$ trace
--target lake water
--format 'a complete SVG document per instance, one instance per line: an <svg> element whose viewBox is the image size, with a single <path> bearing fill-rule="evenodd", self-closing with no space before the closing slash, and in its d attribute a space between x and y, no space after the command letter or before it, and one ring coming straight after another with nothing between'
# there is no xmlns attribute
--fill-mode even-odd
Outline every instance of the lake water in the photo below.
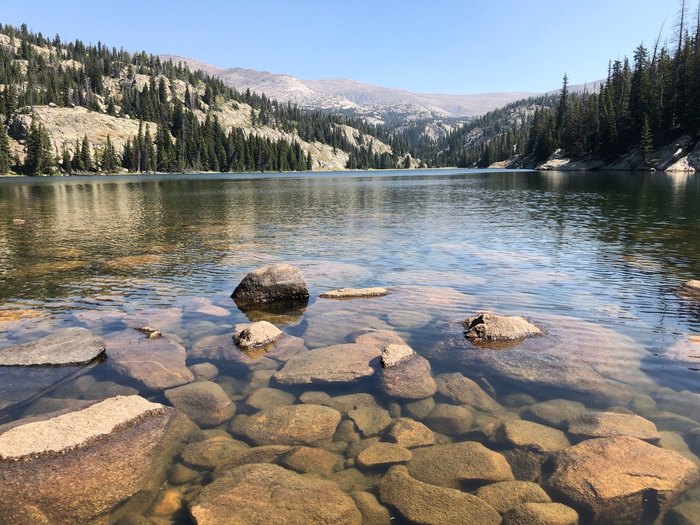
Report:
<svg viewBox="0 0 700 525"><path fill-rule="evenodd" d="M434 375L458 371L476 380L512 414L522 415L530 402L558 398L575 399L594 409L622 407L654 420L655 410L668 412L675 391L685 396L700 392L699 373L663 354L700 332L700 300L677 293L682 282L700 277L700 175L649 173L580 173L505 171L438 170L407 172L374 172L265 175L201 175L0 180L0 347L26 342L68 326L86 326L102 336L125 328L125 319L141 314L154 326L180 339L187 351L206 336L231 334L236 323L250 322L229 297L246 272L271 263L288 262L301 268L312 295L307 310L271 318L288 334L303 338L310 349L351 341L358 332L370 329L394 330L431 363ZM526 380L505 365L478 360L472 364L451 356L467 345L456 322L482 311L523 316L559 338L558 344L586 367L578 388L567 382ZM251 381L254 369L213 361L220 369L219 381L240 406L253 389L266 384ZM334 288L384 286L393 292L385 298L336 302L317 298L321 292ZM136 388L149 399L164 401L161 393L148 392L110 368L108 359L85 372L100 384ZM41 397L103 398L110 389L93 386L89 394L64 384L58 395L50 389ZM622 383L634 393L630 399L607 395L606 386L586 388L587 380ZM41 411L41 399L7 408L1 416L6 420ZM368 391L384 407L398 410L370 384L362 383L330 394ZM678 431L693 446L686 429L657 421L658 429ZM299 396L305 389L274 386ZM442 441L464 441L464 436L441 436ZM372 491L377 477L367 476L366 488ZM200 305L221 307L202 314ZM678 407L680 417L698 418ZM193 488L187 484L177 489L186 495ZM189 523L179 511L174 522ZM207 483L201 475L191 486ZM187 364L203 361L191 355ZM11 384L21 390L21 377ZM488 438L469 436L489 444Z"/></svg>

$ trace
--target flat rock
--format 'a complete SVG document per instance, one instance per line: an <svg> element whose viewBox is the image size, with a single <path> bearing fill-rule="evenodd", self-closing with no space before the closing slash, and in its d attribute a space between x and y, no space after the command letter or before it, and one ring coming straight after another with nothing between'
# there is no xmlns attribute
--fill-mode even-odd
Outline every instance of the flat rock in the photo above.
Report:
<svg viewBox="0 0 700 525"><path fill-rule="evenodd" d="M106 347L105 341L101 338L94 335L85 328L74 327L65 329L55 333L28 343L0 349L0 366L75 365L87 364L103 355Z"/></svg>
<svg viewBox="0 0 700 525"><path fill-rule="evenodd" d="M301 272L297 267L287 264L275 264L254 270L246 275L233 292L232 297L239 308L252 305L279 302L291 302L295 301L306 302L309 296L308 288Z"/></svg>
<svg viewBox="0 0 700 525"><path fill-rule="evenodd" d="M500 525L501 517L497 511L477 497L458 490L433 485L412 478L403 466L393 466L379 484L379 490L380 500L384 503L393 506L408 522L426 525Z"/></svg>
<svg viewBox="0 0 700 525"><path fill-rule="evenodd" d="M505 481L487 485L477 490L475 494L502 514L516 506L527 502L546 503L551 502L550 498L547 494L538 484L527 481Z"/></svg>
<svg viewBox="0 0 700 525"><path fill-rule="evenodd" d="M502 455L489 449L477 442L464 442L412 449L413 457L407 465L410 475L419 480L435 485L457 489L470 488L501 481L510 481L514 480L513 474L507 461Z"/></svg>
<svg viewBox="0 0 700 525"><path fill-rule="evenodd" d="M355 424L364 437L369 437L375 435L383 431L386 427L390 425L392 421L388 411L380 407L362 406L348 412L348 416Z"/></svg>
<svg viewBox="0 0 700 525"><path fill-rule="evenodd" d="M639 523L646 512L657 512L662 515L684 491L695 485L700 479L698 468L693 463L674 452L668 451L632 437L622 436L609 438L590 439L557 454L552 474L544 481L544 489L556 499L568 502L582 514L596 523ZM652 504L654 508L644 509L644 503L648 495L653 495Z"/></svg>
<svg viewBox="0 0 700 525"><path fill-rule="evenodd" d="M524 418L543 424L565 430L568 426L568 421L590 411L582 403L563 399L555 399L533 404L522 414Z"/></svg>
<svg viewBox="0 0 700 525"><path fill-rule="evenodd" d="M478 342L509 341L520 340L529 337L542 334L540 329L523 318L518 316L504 316L491 313L483 313L467 319L464 323L465 333L468 339Z"/></svg>
<svg viewBox="0 0 700 525"><path fill-rule="evenodd" d="M215 469L240 457L240 454L250 449L248 445L242 442L235 440L230 437L219 436L208 439L188 444L181 453L181 459L185 464L198 469L211 470Z"/></svg>
<svg viewBox="0 0 700 525"><path fill-rule="evenodd" d="M184 347L166 336L151 339L145 334L132 328L109 335L107 339L107 355L112 366L121 373L134 379L150 390L160 390L177 386L192 382L195 378L185 364L186 354Z"/></svg>
<svg viewBox="0 0 700 525"><path fill-rule="evenodd" d="M318 297L332 299L343 299L364 298L379 297L388 295L390 293L387 289L379 287L371 287L369 288L344 288L328 291L323 293Z"/></svg>
<svg viewBox="0 0 700 525"><path fill-rule="evenodd" d="M228 457L219 463L216 467L213 474L215 478L221 476L226 470L248 464L263 463L274 463L278 461L280 457L288 453L291 447L287 445L263 445L231 453Z"/></svg>
<svg viewBox="0 0 700 525"><path fill-rule="evenodd" d="M204 427L216 426L232 418L235 413L235 405L220 385L210 381L200 381L164 391L165 397L180 411L186 415L199 426Z"/></svg>
<svg viewBox="0 0 700 525"><path fill-rule="evenodd" d="M214 361L225 361L238 363L248 366L254 366L262 360L268 358L278 361L285 362L295 355L307 350L302 339L284 334L282 334L279 339L266 346L255 348L250 348L245 351L238 348L231 335L218 335L206 336L197 340L188 352L188 357L196 359L204 359Z"/></svg>
<svg viewBox="0 0 700 525"><path fill-rule="evenodd" d="M503 525L578 525L579 521L578 513L575 510L560 503L532 502L526 502L515 507L508 511L504 516Z"/></svg>
<svg viewBox="0 0 700 525"><path fill-rule="evenodd" d="M389 396L404 399L421 399L433 396L437 390L437 386L431 372L431 366L427 359L415 354L414 356L390 368L385 368L381 370L378 387L384 393Z"/></svg>
<svg viewBox="0 0 700 525"><path fill-rule="evenodd" d="M696 335L692 335L676 343L665 351L663 357L671 362L695 371L700 367L700 336ZM697 295L700 297L700 290Z"/></svg>
<svg viewBox="0 0 700 525"><path fill-rule="evenodd" d="M282 384L328 384L349 383L370 377L375 374L378 367L381 350L375 346L360 344L342 344L301 353L291 358L280 371L274 375L274 379Z"/></svg>
<svg viewBox="0 0 700 525"><path fill-rule="evenodd" d="M468 405L472 408L485 412L492 413L498 413L503 411L503 408L475 382L459 373L440 374L435 379L439 393L454 403Z"/></svg>
<svg viewBox="0 0 700 525"><path fill-rule="evenodd" d="M294 395L277 389L266 387L255 389L245 401L245 407L254 410L263 410L281 406L285 406L292 405L296 399Z"/></svg>
<svg viewBox="0 0 700 525"><path fill-rule="evenodd" d="M381 408L371 394L365 393L360 393L335 396L331 396L324 392L314 391L308 391L301 394L299 400L306 404L316 404L330 407L340 412L343 416L347 416L350 411L365 408L379 409Z"/></svg>
<svg viewBox="0 0 700 525"><path fill-rule="evenodd" d="M412 453L407 449L397 444L380 442L372 445L366 448L359 453L357 457L357 461L359 465L370 468L373 467L408 462L412 457Z"/></svg>
<svg viewBox="0 0 700 525"><path fill-rule="evenodd" d="M333 453L322 448L308 447L301 446L295 447L281 459L281 464L286 467L300 473L309 474L314 474L322 476L329 476L342 465L343 458L337 454Z"/></svg>
<svg viewBox="0 0 700 525"><path fill-rule="evenodd" d="M564 433L560 430L529 421L521 420L512 420L504 423L496 432L494 437L494 441L500 444L520 449L525 449L542 453L550 453L565 449L570 446L570 442Z"/></svg>
<svg viewBox="0 0 700 525"><path fill-rule="evenodd" d="M415 353L410 346L403 344L389 344L382 350L381 361L383 368L390 368L406 361L414 357Z"/></svg>
<svg viewBox="0 0 700 525"><path fill-rule="evenodd" d="M659 442L660 436L654 423L637 415L608 412L591 412L579 416L568 421L568 433L575 438L580 440L593 438L623 436L629 436L653 443Z"/></svg>
<svg viewBox="0 0 700 525"><path fill-rule="evenodd" d="M193 425L174 409L150 402L138 396L112 398L73 412L48 414L11 423L0 428L0 522L20 525L42 523L65 524L106 522L108 518L119 517L112 512L138 492L144 497L133 499L117 512L144 511L154 497L165 476L166 468L186 437L194 430Z"/></svg>
<svg viewBox="0 0 700 525"><path fill-rule="evenodd" d="M384 348L391 344L406 345L405 340L397 333L391 330L372 330L359 334L355 339L355 343L359 344L375 346L380 348Z"/></svg>
<svg viewBox="0 0 700 525"><path fill-rule="evenodd" d="M468 409L462 406L438 403L430 413L424 420L425 424L429 426L432 430L443 434L459 436L469 431L473 425L474 416Z"/></svg>
<svg viewBox="0 0 700 525"><path fill-rule="evenodd" d="M241 416L234 418L231 429L233 433L244 436L256 445L278 444L314 446L330 442L341 419L341 413L326 406L305 404L274 408L261 411L251 416Z"/></svg>
<svg viewBox="0 0 700 525"><path fill-rule="evenodd" d="M324 523L342 525L360 525L362 518L352 498L340 490L335 483L305 477L276 465L262 464L251 464L229 470L205 487L190 503L190 512L196 525L235 525L243 524L256 525L307 525L311 523Z"/></svg>
<svg viewBox="0 0 700 525"><path fill-rule="evenodd" d="M12 366L0 367L0 413L13 408L20 404L30 402L62 387L64 383L87 371L93 365L67 366L36 366L28 367Z"/></svg>
<svg viewBox="0 0 700 525"><path fill-rule="evenodd" d="M409 418L399 418L393 424L387 432L387 438L402 446L408 448L423 446L429 446L435 444L435 437L432 431L426 426L419 422Z"/></svg>
<svg viewBox="0 0 700 525"><path fill-rule="evenodd" d="M259 321L246 325L237 325L233 338L234 342L244 351L265 347L273 344L282 337L283 332L274 325L266 321Z"/></svg>

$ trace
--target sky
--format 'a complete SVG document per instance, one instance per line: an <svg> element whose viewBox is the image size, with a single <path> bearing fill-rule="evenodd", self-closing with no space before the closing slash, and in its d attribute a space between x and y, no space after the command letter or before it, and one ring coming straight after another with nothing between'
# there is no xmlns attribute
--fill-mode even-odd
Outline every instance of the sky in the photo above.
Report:
<svg viewBox="0 0 700 525"><path fill-rule="evenodd" d="M19 26L24 22L32 30L51 37L58 33L64 41L78 38L87 43L101 42L130 51L176 54L223 67L243 67L292 75L303 79L348 78L367 83L419 92L461 94L508 91L539 92L557 89L565 72L573 85L606 77L608 60L630 55L640 42L651 48L665 20L663 37L671 39L679 5L678 0L517 0L236 0L224 1L202 0L120 0L114 3L91 0L2 0L0 22Z"/></svg>

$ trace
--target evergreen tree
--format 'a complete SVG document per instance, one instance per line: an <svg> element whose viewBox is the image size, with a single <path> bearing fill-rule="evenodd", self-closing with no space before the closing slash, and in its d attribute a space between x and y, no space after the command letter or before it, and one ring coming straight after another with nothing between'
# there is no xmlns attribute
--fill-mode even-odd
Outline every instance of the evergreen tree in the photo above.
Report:
<svg viewBox="0 0 700 525"><path fill-rule="evenodd" d="M9 141L7 133L4 126L0 122L0 174L5 174L10 172L12 165L13 161L11 151L9 145Z"/></svg>
<svg viewBox="0 0 700 525"><path fill-rule="evenodd" d="M103 149L101 161L101 167L103 172L110 173L115 173L119 165L119 164L115 150L109 135L107 135L106 143Z"/></svg>
<svg viewBox="0 0 700 525"><path fill-rule="evenodd" d="M80 165L82 170L87 171L93 171L93 165L90 148L91 148L90 143L86 135L84 135L80 149Z"/></svg>
<svg viewBox="0 0 700 525"><path fill-rule="evenodd" d="M25 173L31 176L45 174L50 174L53 166L53 158L50 139L46 130L42 124L34 119L31 124L26 144L26 154L24 166Z"/></svg>

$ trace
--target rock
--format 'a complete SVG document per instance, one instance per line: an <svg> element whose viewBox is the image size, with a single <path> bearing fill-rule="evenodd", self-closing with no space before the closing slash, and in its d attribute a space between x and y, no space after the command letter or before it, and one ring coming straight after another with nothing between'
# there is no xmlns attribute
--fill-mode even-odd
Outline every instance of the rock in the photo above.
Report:
<svg viewBox="0 0 700 525"><path fill-rule="evenodd" d="M380 477L379 474L374 474L366 472L362 472L355 468L348 468L333 474L330 479L336 483L342 490L347 492L363 490L367 490L375 486Z"/></svg>
<svg viewBox="0 0 700 525"><path fill-rule="evenodd" d="M265 347L271 345L279 339L282 335L282 331L272 324L266 321L259 321L246 325L237 326L237 331L233 336L234 342L244 351Z"/></svg>
<svg viewBox="0 0 700 525"><path fill-rule="evenodd" d="M568 433L576 439L581 440L592 438L623 436L634 437L652 443L659 442L660 436L654 423L637 415L623 414L611 412L591 412L579 416L568 421Z"/></svg>
<svg viewBox="0 0 700 525"><path fill-rule="evenodd" d="M523 418L564 430L568 427L568 421L590 411L582 403L561 399L554 399L531 405L523 414Z"/></svg>
<svg viewBox="0 0 700 525"><path fill-rule="evenodd" d="M261 463L274 463L278 461L279 457L289 452L291 447L286 445L265 445L237 451L232 453L215 467L214 478L221 476L226 470L248 464Z"/></svg>
<svg viewBox="0 0 700 525"><path fill-rule="evenodd" d="M186 466L181 463L176 463L172 468L168 476L168 480L171 484L176 485L181 485L186 484L194 480L199 476L199 472Z"/></svg>
<svg viewBox="0 0 700 525"><path fill-rule="evenodd" d="M457 489L474 488L484 484L514 480L510 466L502 455L489 449L477 442L461 442L463 443L448 444L412 449L413 457L407 465L410 475L418 480L440 486Z"/></svg>
<svg viewBox="0 0 700 525"><path fill-rule="evenodd" d="M195 381L210 381L217 377L219 373L219 369L214 365L210 363L200 363L188 367L193 375Z"/></svg>
<svg viewBox="0 0 700 525"><path fill-rule="evenodd" d="M379 287L374 287L370 288L363 288L359 289L353 288L344 288L328 291L323 293L318 297L332 299L343 299L362 298L379 297L388 295L390 293L387 289Z"/></svg>
<svg viewBox="0 0 700 525"><path fill-rule="evenodd" d="M86 389L82 397L89 400L100 400L121 395L125 396L132 395L137 395L138 391L134 388L125 386L112 381L99 381L96 382Z"/></svg>
<svg viewBox="0 0 700 525"><path fill-rule="evenodd" d="M312 391L307 391L300 396L300 400L306 404L316 404L330 407L340 412L342 416L347 416L350 411L362 408L381 409L372 395L365 393L350 394L332 397L324 392Z"/></svg>
<svg viewBox="0 0 700 525"><path fill-rule="evenodd" d="M467 409L461 406L438 403L428 416L424 420L427 425L434 431L449 435L461 435L466 433L472 428L473 418L473 414Z"/></svg>
<svg viewBox="0 0 700 525"><path fill-rule="evenodd" d="M521 340L528 337L542 334L541 330L523 318L518 316L503 316L491 313L483 313L476 316L469 318L464 322L465 334L470 340L477 342L512 341Z"/></svg>
<svg viewBox="0 0 700 525"><path fill-rule="evenodd" d="M152 514L158 516L169 516L176 513L182 507L183 495L179 490L173 489L166 489L161 493L151 509Z"/></svg>
<svg viewBox="0 0 700 525"><path fill-rule="evenodd" d="M404 405L403 409L406 415L414 419L421 420L425 419L435 408L435 400L431 397L428 398L407 403Z"/></svg>
<svg viewBox="0 0 700 525"><path fill-rule="evenodd" d="M391 344L406 345L406 343L402 337L394 331L388 330L372 330L360 334L355 339L356 344L375 346L379 348L384 348Z"/></svg>
<svg viewBox="0 0 700 525"><path fill-rule="evenodd" d="M73 365L87 364L104 355L106 345L103 339L94 335L85 328L74 327L65 329L50 335L25 344L0 349L0 366Z"/></svg>
<svg viewBox="0 0 700 525"><path fill-rule="evenodd" d="M294 448L281 459L282 465L300 473L306 474L309 473L328 477L342 465L342 457L338 455L321 448L303 447Z"/></svg>
<svg viewBox="0 0 700 525"><path fill-rule="evenodd" d="M340 413L328 407L317 405L293 405L263 410L251 416L243 418L239 416L234 419L231 429L233 433L244 436L256 445L278 444L315 446L326 442L330 442L341 419Z"/></svg>
<svg viewBox="0 0 700 525"><path fill-rule="evenodd" d="M393 310L387 314L388 323L395 328L406 329L412 329L421 328L428 325L432 320L432 316L426 313L404 310Z"/></svg>
<svg viewBox="0 0 700 525"><path fill-rule="evenodd" d="M129 329L110 335L107 339L107 355L112 366L121 373L134 379L150 390L160 390L185 384L193 381L194 377L185 364L186 355L184 347L166 336L151 340L145 334L133 329Z"/></svg>
<svg viewBox="0 0 700 525"><path fill-rule="evenodd" d="M230 437L220 436L188 444L181 453L181 459L185 464L198 469L213 470L240 457L241 453L251 449L248 445L242 442L234 440Z"/></svg>
<svg viewBox="0 0 700 525"><path fill-rule="evenodd" d="M412 453L407 449L399 445L391 443L381 443L381 442L370 446L361 451L357 457L358 464L364 467L368 468L399 463L404 463L408 461L412 458Z"/></svg>
<svg viewBox="0 0 700 525"><path fill-rule="evenodd" d="M433 396L437 390L437 386L431 374L431 367L428 360L416 354L411 358L392 367L382 369L379 380L379 389L388 396L404 399L421 399Z"/></svg>
<svg viewBox="0 0 700 525"><path fill-rule="evenodd" d="M656 425L659 430L675 431L685 434L691 432L699 427L700 425L696 420L671 412L662 411L660 412L656 412L648 416Z"/></svg>
<svg viewBox="0 0 700 525"><path fill-rule="evenodd" d="M694 501L686 501L675 506L667 513L667 522L672 525L698 525L700 522L700 502Z"/></svg>
<svg viewBox="0 0 700 525"><path fill-rule="evenodd" d="M505 406L513 408L516 408L533 405L537 403L536 399L532 396L528 394L521 393L517 394L509 394L504 396L499 400Z"/></svg>
<svg viewBox="0 0 700 525"><path fill-rule="evenodd" d="M378 347L361 344L342 344L301 353L291 358L280 371L274 375L274 379L282 384L330 384L354 382L374 375L378 367L378 363L381 352Z"/></svg>
<svg viewBox="0 0 700 525"><path fill-rule="evenodd" d="M540 453L550 453L565 449L570 446L570 442L562 431L533 422L522 420L512 420L504 423L496 432L494 438L495 442L518 449L525 449Z"/></svg>
<svg viewBox="0 0 700 525"><path fill-rule="evenodd" d="M503 481L484 486L476 491L475 495L487 503L502 514L518 505L531 502L540 503L546 503L551 502L550 498L538 484L526 481Z"/></svg>
<svg viewBox="0 0 700 525"><path fill-rule="evenodd" d="M666 350L662 357L674 363L689 369L694 372L700 367L700 336L696 335L692 335L683 340L679 341ZM696 291L697 297L700 298L700 291Z"/></svg>
<svg viewBox="0 0 700 525"><path fill-rule="evenodd" d="M372 407L362 406L348 412L348 416L351 418L364 437L369 437L375 435L383 431L387 426L391 424L392 420L387 410L377 407Z"/></svg>
<svg viewBox="0 0 700 525"><path fill-rule="evenodd" d="M696 294L700 295L700 280L690 280L685 282L681 286L681 292L688 294Z"/></svg>
<svg viewBox="0 0 700 525"><path fill-rule="evenodd" d="M395 401L392 401L387 404L387 409L392 419L396 419L400 417L401 417L401 405Z"/></svg>
<svg viewBox="0 0 700 525"><path fill-rule="evenodd" d="M590 439L557 454L552 474L545 480L544 487L555 499L568 502L593 522L638 523L645 516L662 515L684 491L696 484L700 478L699 470L692 462L673 452L662 449L632 437L622 436L609 438Z"/></svg>
<svg viewBox="0 0 700 525"><path fill-rule="evenodd" d="M449 374L441 374L435 379L439 393L454 403L468 405L472 408L485 412L492 413L498 413L503 411L503 408L476 383L459 373L453 373Z"/></svg>
<svg viewBox="0 0 700 525"><path fill-rule="evenodd" d="M415 353L410 346L402 344L401 345L395 344L390 344L382 351L381 360L382 366L385 368L390 368L409 360L414 357Z"/></svg>
<svg viewBox="0 0 700 525"><path fill-rule="evenodd" d="M522 481L531 481L536 482L540 480L542 472L543 465L549 456L541 453L530 450L519 449L501 450L502 455L506 458L511 468L516 479Z"/></svg>
<svg viewBox="0 0 700 525"><path fill-rule="evenodd" d="M677 453L699 466L700 466L700 458L693 453L685 439L679 434L675 432L663 431L659 432L660 438L656 444L660 447Z"/></svg>
<svg viewBox="0 0 700 525"><path fill-rule="evenodd" d="M578 513L573 509L560 503L527 502L510 509L504 516L503 525L578 525L579 521Z"/></svg>
<svg viewBox="0 0 700 525"><path fill-rule="evenodd" d="M391 521L391 517L389 511L379 503L374 495L365 491L355 491L350 494L362 516L362 525L389 525Z"/></svg>
<svg viewBox="0 0 700 525"><path fill-rule="evenodd" d="M261 464L251 464L229 470L204 488L190 503L190 512L196 525L231 525L235 524L286 525L307 525L311 523L331 523L341 525L360 525L362 518L352 499L340 490L335 483L307 478L275 465Z"/></svg>
<svg viewBox="0 0 700 525"><path fill-rule="evenodd" d="M285 362L295 355L306 350L302 339L283 334L279 339L267 346L246 350L245 352L238 348L230 335L223 335L207 336L197 340L188 353L188 357L196 359L204 359L218 361L229 361L243 364L252 367L262 360L269 358L278 361Z"/></svg>
<svg viewBox="0 0 700 525"><path fill-rule="evenodd" d="M400 418L394 422L387 433L387 437L396 443L404 447L409 448L433 445L436 441L433 433L428 427L417 421L407 418Z"/></svg>
<svg viewBox="0 0 700 525"><path fill-rule="evenodd" d="M232 418L235 412L235 405L227 394L218 384L208 381L201 381L171 389L165 391L165 396L175 407L186 415L198 425L204 427L216 426Z"/></svg>
<svg viewBox="0 0 700 525"><path fill-rule="evenodd" d="M195 313L216 317L228 317L232 313L228 310L216 305L210 300L206 298L199 297L191 299L187 303L187 309Z"/></svg>
<svg viewBox="0 0 700 525"><path fill-rule="evenodd" d="M300 270L290 264L275 264L257 269L247 274L233 292L232 297L239 308L263 303L288 302L307 302L309 297L309 293L307 285Z"/></svg>
<svg viewBox="0 0 700 525"><path fill-rule="evenodd" d="M47 523L61 525L65 524L105 522L125 513L142 511L149 506L164 478L167 466L185 438L193 431L193 425L175 410L136 396L111 398L74 412L48 414L27 420L16 421L0 428L0 522L22 525L40 523L39 516ZM138 492L142 497L130 500Z"/></svg>
<svg viewBox="0 0 700 525"><path fill-rule="evenodd" d="M246 408L254 410L263 410L281 406L285 406L292 405L296 399L294 395L277 389L266 387L265 387L254 390L252 394L246 399L245 404Z"/></svg>
<svg viewBox="0 0 700 525"><path fill-rule="evenodd" d="M412 478L403 466L393 466L379 484L379 492L381 501L395 508L408 522L426 525L497 525L501 524L501 518L497 511L475 496L456 490L433 485Z"/></svg>

